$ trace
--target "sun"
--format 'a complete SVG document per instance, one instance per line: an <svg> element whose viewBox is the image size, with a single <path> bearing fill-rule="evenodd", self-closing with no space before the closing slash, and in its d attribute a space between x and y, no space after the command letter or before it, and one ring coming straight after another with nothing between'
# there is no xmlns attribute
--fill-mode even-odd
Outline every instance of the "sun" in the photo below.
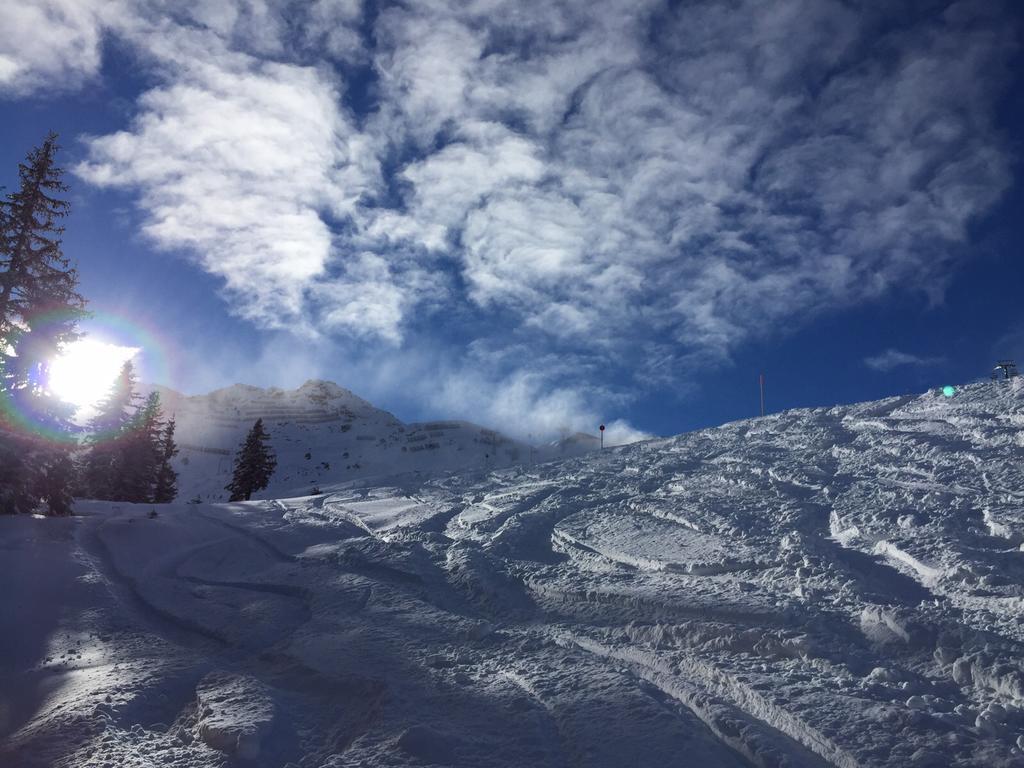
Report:
<svg viewBox="0 0 1024 768"><path fill-rule="evenodd" d="M127 347L91 339L82 339L67 346L59 357L51 363L49 383L51 391L62 400L75 406L79 409L87 409L98 404L107 394L125 361L132 359L140 350L133 347Z"/></svg>

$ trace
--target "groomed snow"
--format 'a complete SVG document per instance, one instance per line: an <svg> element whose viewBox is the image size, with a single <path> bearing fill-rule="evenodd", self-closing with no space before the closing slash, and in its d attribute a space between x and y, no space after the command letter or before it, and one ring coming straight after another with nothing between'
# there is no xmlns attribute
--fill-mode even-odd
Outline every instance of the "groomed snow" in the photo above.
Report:
<svg viewBox="0 0 1024 768"><path fill-rule="evenodd" d="M119 505L80 501L73 519L0 518L0 764L19 766L552 766L1024 766L1024 390L1018 381L968 385L950 399L934 393L829 409L801 410L545 464L324 483L321 494L232 504Z"/></svg>

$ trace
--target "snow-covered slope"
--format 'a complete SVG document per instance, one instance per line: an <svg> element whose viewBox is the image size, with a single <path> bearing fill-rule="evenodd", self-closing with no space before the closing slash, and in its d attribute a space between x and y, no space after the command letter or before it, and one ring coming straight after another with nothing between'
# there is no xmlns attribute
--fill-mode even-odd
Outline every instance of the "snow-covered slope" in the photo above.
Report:
<svg viewBox="0 0 1024 768"><path fill-rule="evenodd" d="M257 498L308 493L315 487L372 477L390 476L410 472L431 472L502 467L578 452L578 446L533 448L490 430L461 420L406 424L332 382L309 381L296 390L264 389L238 384L204 395L189 397L159 386L164 413L176 417L179 454L175 462L179 477L179 498L210 500L226 499L225 485L230 481L234 457L238 446L257 418L263 419L279 462L269 488Z"/></svg>
<svg viewBox="0 0 1024 768"><path fill-rule="evenodd" d="M148 506L83 504L76 520L0 519L0 580L13 587L0 600L3 626L20 628L0 635L0 764L80 766L563 766L1024 766L1024 388L1016 382L968 385L950 399L934 393L844 407L795 411L552 463L343 488L319 496L235 504Z"/></svg>

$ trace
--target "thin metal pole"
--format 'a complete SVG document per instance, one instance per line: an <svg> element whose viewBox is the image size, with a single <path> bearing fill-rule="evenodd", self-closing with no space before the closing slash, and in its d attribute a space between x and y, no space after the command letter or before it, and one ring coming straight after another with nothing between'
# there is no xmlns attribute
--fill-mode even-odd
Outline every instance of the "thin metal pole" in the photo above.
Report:
<svg viewBox="0 0 1024 768"><path fill-rule="evenodd" d="M764 393L765 381L765 377L762 372L759 377L760 391L760 407L761 417L765 417L765 397Z"/></svg>

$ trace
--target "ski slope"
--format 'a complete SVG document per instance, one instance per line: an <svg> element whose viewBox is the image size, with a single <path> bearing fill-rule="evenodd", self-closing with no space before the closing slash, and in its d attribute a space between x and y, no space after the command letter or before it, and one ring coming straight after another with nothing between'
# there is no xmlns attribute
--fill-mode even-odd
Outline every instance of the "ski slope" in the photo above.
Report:
<svg viewBox="0 0 1024 768"><path fill-rule="evenodd" d="M324 494L229 504L142 506L81 502L73 520L0 519L0 580L11 586L0 600L4 631L0 639L0 764L24 766L608 766L1024 766L1024 387L1017 381L966 385L952 399L933 393L828 409L799 410L549 463L324 484Z"/></svg>

